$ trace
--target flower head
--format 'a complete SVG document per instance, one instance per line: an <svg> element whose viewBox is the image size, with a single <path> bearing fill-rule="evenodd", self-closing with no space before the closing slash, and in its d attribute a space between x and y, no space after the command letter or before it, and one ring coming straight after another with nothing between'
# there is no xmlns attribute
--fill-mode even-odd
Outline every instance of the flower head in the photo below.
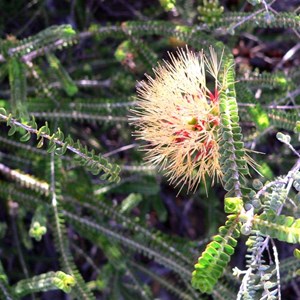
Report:
<svg viewBox="0 0 300 300"><path fill-rule="evenodd" d="M159 165L161 169L165 170L170 182L178 185L187 186L188 190L195 190L202 179L205 184L205 175L213 178L221 176L218 134L220 121L219 106L219 96L222 86L218 79L221 65L214 50L210 47L210 57L205 56L203 52L194 53L187 49L178 51L176 57L170 53L170 62L166 62L154 70L155 79L147 75L148 82L142 81L137 91L138 95L137 106L133 111L134 115L131 120L137 128L135 134L137 138L149 142L144 147L147 153L146 160L155 165ZM210 76L213 80L212 87L208 88L207 81Z"/></svg>

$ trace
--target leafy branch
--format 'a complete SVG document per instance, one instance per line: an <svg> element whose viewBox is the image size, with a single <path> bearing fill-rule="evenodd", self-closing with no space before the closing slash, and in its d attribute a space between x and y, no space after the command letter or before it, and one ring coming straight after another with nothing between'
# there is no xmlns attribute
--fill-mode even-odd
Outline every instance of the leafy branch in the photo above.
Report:
<svg viewBox="0 0 300 300"><path fill-rule="evenodd" d="M51 134L48 123L38 129L37 123L36 123L34 118L26 124L13 119L11 114L7 115L6 111L2 108L0 108L0 120L5 121L10 128L8 135L11 136L20 128L24 129L26 132L19 140L23 142L27 142L30 139L32 134L36 134L38 142L37 147L40 148L44 145L44 139L49 141L47 149L48 154L54 152L58 155L64 155L67 150L72 152L78 156L74 159L81 165L87 168L94 175L98 175L102 170L104 173L100 179L119 182L120 178L119 176L120 168L118 165L109 163L105 158L100 155L95 155L94 150L90 151L81 144L79 140L75 143L69 134L65 139L63 133L59 128L55 133Z"/></svg>
<svg viewBox="0 0 300 300"><path fill-rule="evenodd" d="M71 276L61 271L51 272L35 276L29 279L21 280L14 286L12 286L13 293L19 298L24 296L28 294L44 291L59 289L66 293L70 293L71 289L76 283L74 277Z"/></svg>

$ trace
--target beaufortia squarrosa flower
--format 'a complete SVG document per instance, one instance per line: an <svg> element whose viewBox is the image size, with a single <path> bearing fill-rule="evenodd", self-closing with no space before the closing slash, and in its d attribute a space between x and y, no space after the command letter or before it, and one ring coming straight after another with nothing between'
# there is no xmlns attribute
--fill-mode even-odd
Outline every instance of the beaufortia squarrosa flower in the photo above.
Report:
<svg viewBox="0 0 300 300"><path fill-rule="evenodd" d="M219 94L222 89L222 84L218 79L221 72L226 72L221 65L222 57L218 60L216 52L210 47L210 55L206 56L203 52L195 53L186 48L178 51L176 55L170 54L170 61L154 69L155 79L147 75L147 80L140 83L137 91L138 95L137 104L130 119L136 128L135 135L138 139L146 141L144 148L146 152L146 159L149 163L159 166L161 170L165 170L170 182L182 187L186 186L188 190L195 190L201 181L205 182L205 177L220 178L221 174L218 133L220 123L219 104Z"/></svg>

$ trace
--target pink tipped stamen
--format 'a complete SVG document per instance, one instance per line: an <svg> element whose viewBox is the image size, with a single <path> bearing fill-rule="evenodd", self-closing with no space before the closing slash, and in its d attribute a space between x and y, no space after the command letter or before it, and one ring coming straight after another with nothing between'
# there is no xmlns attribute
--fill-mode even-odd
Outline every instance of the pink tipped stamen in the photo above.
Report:
<svg viewBox="0 0 300 300"><path fill-rule="evenodd" d="M219 96L219 92L216 88L214 91L214 95L213 93L209 91L209 97L211 102L213 103L217 103L218 101Z"/></svg>
<svg viewBox="0 0 300 300"><path fill-rule="evenodd" d="M214 126L219 126L220 124L220 118L217 116L211 115L211 113L208 117L209 119L209 123L213 123Z"/></svg>
<svg viewBox="0 0 300 300"><path fill-rule="evenodd" d="M189 133L185 130L180 130L174 133L174 135L178 136L175 139L175 143L180 143L191 137Z"/></svg>
<svg viewBox="0 0 300 300"><path fill-rule="evenodd" d="M204 153L203 150L199 150L201 151L198 151L194 159L194 162L197 162L199 159L201 155L201 159Z"/></svg>
<svg viewBox="0 0 300 300"><path fill-rule="evenodd" d="M196 124L195 126L194 124L194 129L200 131L204 130L204 124Z"/></svg>
<svg viewBox="0 0 300 300"><path fill-rule="evenodd" d="M194 158L194 162L198 161L200 159L204 159L202 158L207 157L211 155L210 152L213 147L213 141L208 141L210 142L205 142L203 143L204 149L199 150Z"/></svg>

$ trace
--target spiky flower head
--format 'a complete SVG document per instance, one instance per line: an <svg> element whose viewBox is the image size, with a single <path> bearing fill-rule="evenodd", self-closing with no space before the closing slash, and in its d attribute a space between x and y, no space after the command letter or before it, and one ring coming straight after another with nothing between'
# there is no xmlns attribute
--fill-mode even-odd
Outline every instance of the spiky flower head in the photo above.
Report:
<svg viewBox="0 0 300 300"><path fill-rule="evenodd" d="M219 106L219 94L222 89L222 83L218 80L221 69L221 65L214 50L210 47L210 56L205 56L203 52L195 53L187 49L177 51L176 56L169 53L170 61L154 69L155 79L146 74L148 81L142 81L137 91L138 95L137 106L133 111L134 115L130 119L136 127L135 135L141 140L148 142L144 147L147 153L146 159L149 163L160 166L169 177L170 183L175 183L181 187L186 186L188 190L195 190L202 179L205 184L205 177L209 175L213 180L221 177L218 133L220 121ZM211 89L207 84L208 78L213 79Z"/></svg>

